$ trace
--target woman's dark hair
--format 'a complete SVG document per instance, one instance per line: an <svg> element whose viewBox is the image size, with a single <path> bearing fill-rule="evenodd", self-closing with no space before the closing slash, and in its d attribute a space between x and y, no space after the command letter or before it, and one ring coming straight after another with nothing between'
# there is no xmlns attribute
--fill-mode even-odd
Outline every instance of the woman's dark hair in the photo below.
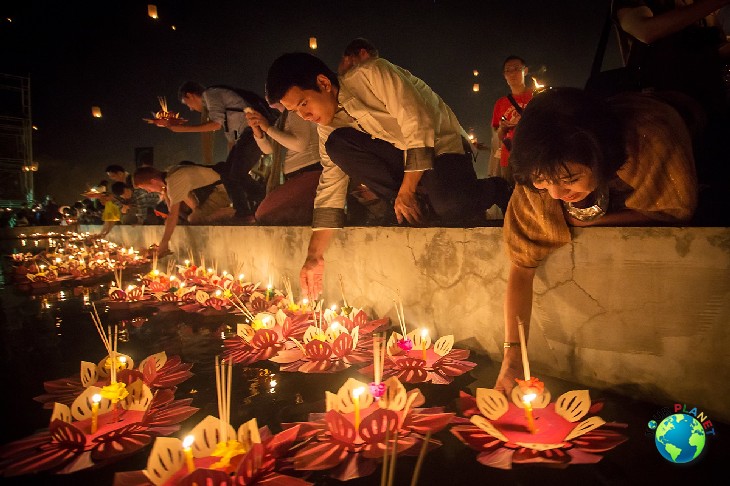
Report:
<svg viewBox="0 0 730 486"><path fill-rule="evenodd" d="M114 164L115 165L110 165L106 167L105 172L108 173L113 173L126 172L124 168L122 166Z"/></svg>
<svg viewBox="0 0 730 486"><path fill-rule="evenodd" d="M279 102L284 95L293 87L297 87L303 90L311 90L320 91L317 82L317 76L321 74L326 76L334 86L339 87L337 76L322 60L310 54L301 52L284 54L275 60L269 68L266 84L266 97L271 102Z"/></svg>
<svg viewBox="0 0 730 486"><path fill-rule="evenodd" d="M558 181L567 169L566 162L583 164L591 169L599 185L604 185L615 176L616 171L625 163L627 157L621 121L612 112L606 102L576 88L554 88L535 95L526 107L515 131L509 160L515 182L534 189L533 182L538 175L551 181Z"/></svg>

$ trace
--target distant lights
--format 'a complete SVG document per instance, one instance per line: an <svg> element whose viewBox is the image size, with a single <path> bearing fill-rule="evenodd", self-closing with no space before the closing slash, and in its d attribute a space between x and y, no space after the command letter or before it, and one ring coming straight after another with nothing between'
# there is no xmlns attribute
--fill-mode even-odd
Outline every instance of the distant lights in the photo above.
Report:
<svg viewBox="0 0 730 486"><path fill-rule="evenodd" d="M317 49L317 38L315 37L310 37L309 40L309 45L310 49L315 50Z"/></svg>
<svg viewBox="0 0 730 486"><path fill-rule="evenodd" d="M479 76L479 71L475 69L473 71L473 76L475 77Z"/></svg>
<svg viewBox="0 0 730 486"><path fill-rule="evenodd" d="M102 116L101 108L98 106L92 106L91 111L93 117L97 118L101 118Z"/></svg>
<svg viewBox="0 0 730 486"><path fill-rule="evenodd" d="M158 15L157 6L153 4L148 4L147 7L148 16L152 18L153 19L158 19Z"/></svg>
<svg viewBox="0 0 730 486"><path fill-rule="evenodd" d="M480 88L480 87L479 83L474 83L472 89L473 92L479 92Z"/></svg>

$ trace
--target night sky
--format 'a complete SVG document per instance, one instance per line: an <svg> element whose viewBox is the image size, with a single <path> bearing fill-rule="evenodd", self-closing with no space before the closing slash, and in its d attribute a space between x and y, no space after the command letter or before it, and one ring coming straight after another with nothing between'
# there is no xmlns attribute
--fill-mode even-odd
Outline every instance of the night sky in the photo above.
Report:
<svg viewBox="0 0 730 486"><path fill-rule="evenodd" d="M178 86L185 80L195 80L205 85L224 84L233 85L263 94L268 67L280 53L295 51L314 52L335 70L343 47L358 35L372 40L385 58L408 69L428 83L450 105L466 130L473 128L480 139L486 142L494 100L508 92L500 67L506 55L520 54L533 72L546 68L538 79L546 85L583 87L589 74L609 0L517 1L376 0L366 1L259 1L179 0L157 1L159 20L147 16L147 3L135 0L65 1L10 0L1 3L2 73L30 77L33 124L38 127L33 139L34 159L41 166L36 178L36 195L52 194L60 204L69 204L80 198L79 193L105 178L104 166L117 163L134 171L134 147L154 147L154 163L161 168L184 159L201 162L200 134L176 134L141 120L159 109L156 96L167 96L169 108L194 122L198 117L175 99ZM619 60L613 35L603 68L618 67ZM216 133L215 161L225 158L224 135ZM100 105L104 116L98 120L91 116L91 106ZM318 50L309 51L308 42L310 36L317 37ZM480 166L486 166L486 152L477 159ZM471 90L475 81L481 85L478 94Z"/></svg>

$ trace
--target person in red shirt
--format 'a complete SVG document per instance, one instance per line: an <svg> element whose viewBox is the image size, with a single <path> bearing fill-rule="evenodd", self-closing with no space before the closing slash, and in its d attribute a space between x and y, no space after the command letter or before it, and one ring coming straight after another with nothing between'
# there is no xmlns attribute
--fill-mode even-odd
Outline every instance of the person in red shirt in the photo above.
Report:
<svg viewBox="0 0 730 486"><path fill-rule="evenodd" d="M525 79L528 69L523 58L510 54L503 63L503 74L511 91L509 95L499 98L494 105L492 120L492 126L496 133L496 145L493 151L493 156L490 161L488 171L488 176L500 176L512 182L508 162L510 146L515 127L519 121L522 110L533 97L532 88L526 86Z"/></svg>

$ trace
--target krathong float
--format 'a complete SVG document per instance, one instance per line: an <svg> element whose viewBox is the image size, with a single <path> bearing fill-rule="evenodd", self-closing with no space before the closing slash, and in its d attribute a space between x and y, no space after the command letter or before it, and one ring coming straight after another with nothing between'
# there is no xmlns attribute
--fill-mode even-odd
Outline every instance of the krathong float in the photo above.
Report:
<svg viewBox="0 0 730 486"><path fill-rule="evenodd" d="M218 417L208 416L198 423L182 441L176 438L157 438L149 455L146 470L116 473L114 485L132 486L151 485L160 486L220 484L303 486L312 484L303 479L285 474L287 468L291 469L286 459L297 438L299 427L295 426L273 436L267 427L259 428L255 418L243 423L236 432L230 424L232 365L224 359L221 363L216 356L216 386L218 405Z"/></svg>
<svg viewBox="0 0 730 486"><path fill-rule="evenodd" d="M524 326L518 317L518 326L524 374L524 380L516 378L517 385L511 391L511 404L502 392L494 389L478 388L475 397L462 392L460 400L463 415L470 418L472 425L459 425L451 428L451 432L469 447L478 451L477 461L488 466L503 469L511 469L514 464L538 464L562 468L572 464L591 464L599 462L602 458L601 454L626 441L627 437L619 432L626 424L608 423L596 414L602 409L603 403L592 404L587 390L576 390L563 393L554 403L550 403L551 395L542 382L530 373Z"/></svg>
<svg viewBox="0 0 730 486"><path fill-rule="evenodd" d="M179 429L178 424L199 410L189 405L192 399L175 400L173 389L160 389L154 394L140 378L128 384L118 380L117 372L126 365L126 357L117 352L117 331L105 331L97 315L94 322L109 355L100 366L109 363L109 383L103 386L88 386L75 398L70 406L62 403L55 403L48 429L5 445L0 450L0 474L4 476L14 476L45 471L50 473L65 474L92 467L96 467L116 461L148 445L155 437L172 434Z"/></svg>
<svg viewBox="0 0 730 486"><path fill-rule="evenodd" d="M187 120L180 117L180 113L169 111L166 98L158 95L158 101L160 105L160 110L152 113L153 119L144 118L143 120L149 123L162 127L177 125L181 125L187 122Z"/></svg>
<svg viewBox="0 0 730 486"><path fill-rule="evenodd" d="M371 375L380 373L384 379L395 375L401 382L414 383L430 382L436 384L448 384L452 382L455 376L459 376L474 368L476 364L467 360L470 354L469 350L454 348L454 340L453 335L447 335L433 341L428 330L424 328L407 331L404 310L401 302L394 302L400 325L400 332L392 332L386 346L386 352L381 358L381 369L378 373L374 368L377 360L372 365L359 369L362 374Z"/></svg>
<svg viewBox="0 0 730 486"><path fill-rule="evenodd" d="M417 408L426 401L419 389L408 390L393 376L384 382L386 391L378 400L371 395L368 384L351 378L336 393L326 392L326 412L310 414L308 422L284 423L282 428L299 427L297 439L307 441L292 458L294 468L303 471L325 471L329 477L342 481L368 476L374 472L387 453L391 462L399 456L418 456L424 450L439 447L442 442L431 438L431 434L440 431L452 421L454 414L443 411L443 407Z"/></svg>

